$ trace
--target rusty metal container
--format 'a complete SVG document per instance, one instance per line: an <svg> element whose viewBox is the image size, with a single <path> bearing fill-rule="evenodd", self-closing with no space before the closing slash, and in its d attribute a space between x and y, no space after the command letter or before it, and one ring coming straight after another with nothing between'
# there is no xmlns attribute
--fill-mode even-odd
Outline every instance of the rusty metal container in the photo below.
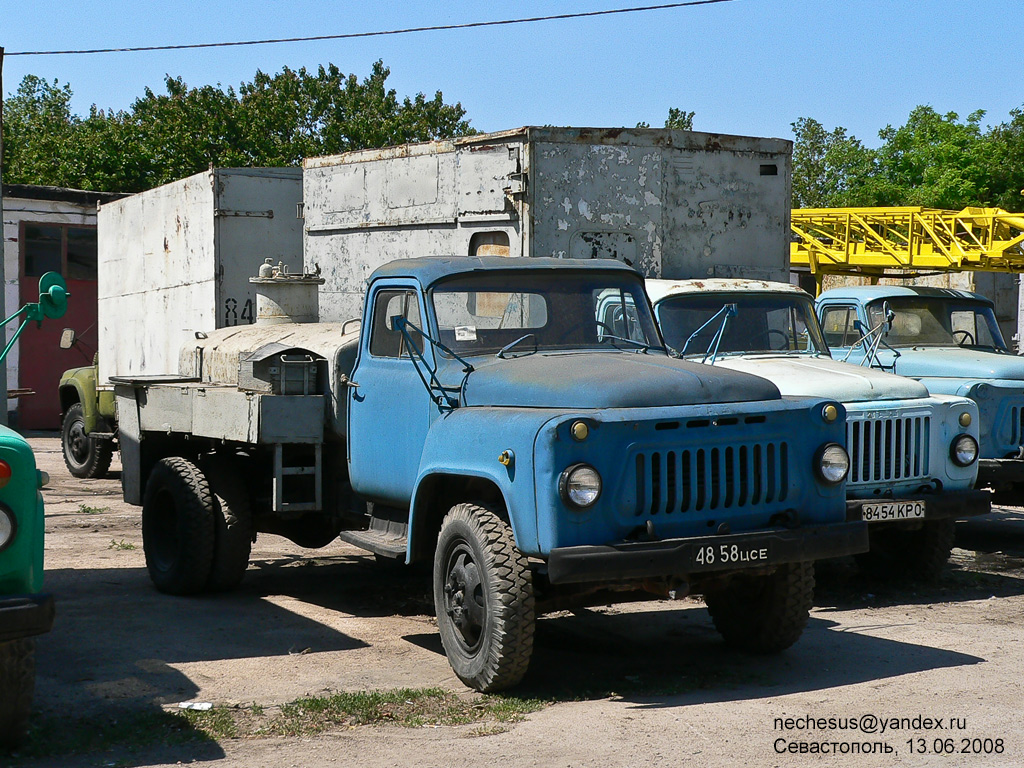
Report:
<svg viewBox="0 0 1024 768"><path fill-rule="evenodd" d="M437 254L548 256L567 258L615 258L637 267L649 278L739 277L787 280L792 143L786 140L658 129L526 128L449 140L306 159L303 173L305 270L321 269L326 282L321 291L321 317L326 320L345 320L359 316L365 280L375 268L392 259Z"/></svg>

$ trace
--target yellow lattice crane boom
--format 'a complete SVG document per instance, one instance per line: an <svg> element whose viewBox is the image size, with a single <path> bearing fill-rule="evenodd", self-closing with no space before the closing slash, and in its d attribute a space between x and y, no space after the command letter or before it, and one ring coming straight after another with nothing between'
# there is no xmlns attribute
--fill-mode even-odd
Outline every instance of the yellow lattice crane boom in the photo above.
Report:
<svg viewBox="0 0 1024 768"><path fill-rule="evenodd" d="M791 266L808 267L820 285L824 274L856 274L873 277L972 270L996 272L1024 272L1024 213L1010 213L998 208L967 208L960 212L920 207L793 209L791 227L796 236L791 245Z"/></svg>

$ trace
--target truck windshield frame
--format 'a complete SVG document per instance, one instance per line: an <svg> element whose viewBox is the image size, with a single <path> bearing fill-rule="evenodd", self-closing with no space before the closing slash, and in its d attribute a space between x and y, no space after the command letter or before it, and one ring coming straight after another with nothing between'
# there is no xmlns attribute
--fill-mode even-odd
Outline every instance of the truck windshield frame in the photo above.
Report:
<svg viewBox="0 0 1024 768"><path fill-rule="evenodd" d="M811 300L799 295L747 292L716 292L678 294L666 297L657 303L656 312L661 329L670 346L677 344L680 349L689 337L726 304L737 304L737 314L729 319L718 348L718 356L733 354L787 354L830 355L829 350L821 332ZM703 356L718 328L717 323L703 330L690 344L686 357Z"/></svg>
<svg viewBox="0 0 1024 768"><path fill-rule="evenodd" d="M885 332L884 340L887 345L894 348L927 347L962 347L1004 353L1008 351L991 306L984 302L961 299L948 299L933 297L897 296L873 301L866 306L869 325L873 327L883 320L883 305L887 303L895 314L891 327Z"/></svg>
<svg viewBox="0 0 1024 768"><path fill-rule="evenodd" d="M442 280L432 286L428 294L439 340L460 356L495 355L511 358L546 350L573 350L645 352L649 350L665 351L649 306L641 278L622 272L591 270L508 270L463 274ZM607 310L610 301L621 308L611 326L600 320L600 313Z"/></svg>

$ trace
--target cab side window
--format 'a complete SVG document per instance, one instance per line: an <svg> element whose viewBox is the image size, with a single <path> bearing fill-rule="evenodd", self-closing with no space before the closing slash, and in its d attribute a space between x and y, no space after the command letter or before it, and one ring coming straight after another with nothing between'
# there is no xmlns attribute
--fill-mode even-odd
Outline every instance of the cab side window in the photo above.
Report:
<svg viewBox="0 0 1024 768"><path fill-rule="evenodd" d="M369 350L372 356L396 358L410 356L407 341L399 329L394 324L394 317L403 317L418 328L422 327L417 294L409 289L381 290L376 296L374 302ZM411 328L407 328L407 333L418 348L422 349L421 333Z"/></svg>
<svg viewBox="0 0 1024 768"><path fill-rule="evenodd" d="M860 339L860 333L854 328L854 323L857 319L856 307L850 306L830 306L823 311L821 323L823 333L828 346L836 348L850 347Z"/></svg>

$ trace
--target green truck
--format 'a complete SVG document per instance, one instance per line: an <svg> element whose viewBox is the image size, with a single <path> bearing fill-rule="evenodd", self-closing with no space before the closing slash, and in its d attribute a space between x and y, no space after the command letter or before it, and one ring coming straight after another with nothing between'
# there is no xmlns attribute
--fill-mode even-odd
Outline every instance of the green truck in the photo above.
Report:
<svg viewBox="0 0 1024 768"><path fill-rule="evenodd" d="M32 449L22 436L5 426L0 426L0 746L13 747L24 738L34 690L34 637L50 631L54 617L54 602L51 595L43 593L44 509L41 488L47 484L48 476L37 468ZM0 365L29 322L62 316L67 306L67 292L63 279L57 273L46 273L40 280L39 303L30 303L6 319L2 325L24 316L20 327L0 354Z"/></svg>

